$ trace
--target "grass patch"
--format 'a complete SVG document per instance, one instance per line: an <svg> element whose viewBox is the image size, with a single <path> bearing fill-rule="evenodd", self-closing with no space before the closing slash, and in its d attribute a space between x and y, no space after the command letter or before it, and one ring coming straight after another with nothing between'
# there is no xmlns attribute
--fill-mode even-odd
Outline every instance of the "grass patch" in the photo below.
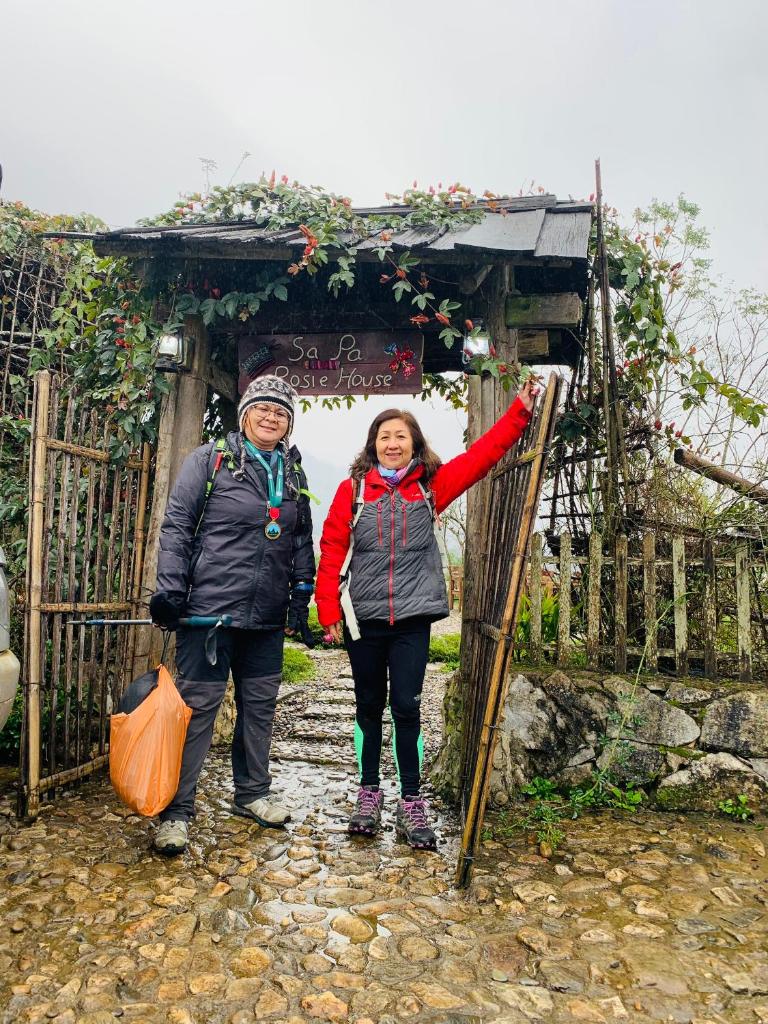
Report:
<svg viewBox="0 0 768 1024"><path fill-rule="evenodd" d="M314 665L311 658L304 651L289 647L285 647L283 665L283 683L294 684L305 682L313 678L314 674Z"/></svg>
<svg viewBox="0 0 768 1024"><path fill-rule="evenodd" d="M459 667L461 634L456 633L433 637L430 642L429 653L429 662L443 663L445 672L451 672Z"/></svg>

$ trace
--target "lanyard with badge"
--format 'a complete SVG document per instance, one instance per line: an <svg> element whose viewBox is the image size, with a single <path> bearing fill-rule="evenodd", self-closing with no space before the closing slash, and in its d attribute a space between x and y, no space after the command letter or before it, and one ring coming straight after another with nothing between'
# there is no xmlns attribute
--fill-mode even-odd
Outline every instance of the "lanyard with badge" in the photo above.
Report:
<svg viewBox="0 0 768 1024"><path fill-rule="evenodd" d="M281 454L275 450L269 464L259 452L252 448L251 453L264 469L266 473L268 490L267 521L264 528L265 536L270 540L277 540L281 535L282 529L279 523L280 509L283 497L284 479L284 463ZM277 472L275 480L272 471L275 458L277 462Z"/></svg>

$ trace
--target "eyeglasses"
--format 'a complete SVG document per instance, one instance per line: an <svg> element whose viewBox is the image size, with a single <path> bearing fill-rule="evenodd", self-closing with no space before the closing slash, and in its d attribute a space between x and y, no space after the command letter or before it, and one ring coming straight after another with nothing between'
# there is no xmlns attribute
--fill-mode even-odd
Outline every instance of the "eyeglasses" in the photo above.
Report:
<svg viewBox="0 0 768 1024"><path fill-rule="evenodd" d="M281 423L287 423L289 420L289 415L284 411L276 408L270 405L253 405L250 410L260 419L263 420L271 416Z"/></svg>

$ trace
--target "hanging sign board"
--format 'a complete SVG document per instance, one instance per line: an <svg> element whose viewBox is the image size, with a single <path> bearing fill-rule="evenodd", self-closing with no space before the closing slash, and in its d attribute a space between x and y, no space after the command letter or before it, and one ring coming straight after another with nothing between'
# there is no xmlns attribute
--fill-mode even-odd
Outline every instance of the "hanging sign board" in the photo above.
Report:
<svg viewBox="0 0 768 1024"><path fill-rule="evenodd" d="M293 335L241 335L239 339L239 371L238 390L241 395L250 381L265 374L274 374L291 384L300 395L314 396L382 394L419 394L422 388L423 336L419 330L348 333L333 333Z"/></svg>

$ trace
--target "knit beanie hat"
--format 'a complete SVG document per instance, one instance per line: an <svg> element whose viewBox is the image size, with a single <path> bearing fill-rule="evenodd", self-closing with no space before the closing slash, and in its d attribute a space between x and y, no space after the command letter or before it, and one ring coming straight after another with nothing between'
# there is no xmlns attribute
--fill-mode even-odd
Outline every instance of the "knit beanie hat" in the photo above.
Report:
<svg viewBox="0 0 768 1024"><path fill-rule="evenodd" d="M272 405L286 412L289 417L289 424L285 437L290 436L293 428L295 402L298 397L297 393L291 385L274 375L266 375L253 379L247 387L240 401L238 408L238 429L243 430L244 419L249 409L258 404Z"/></svg>

